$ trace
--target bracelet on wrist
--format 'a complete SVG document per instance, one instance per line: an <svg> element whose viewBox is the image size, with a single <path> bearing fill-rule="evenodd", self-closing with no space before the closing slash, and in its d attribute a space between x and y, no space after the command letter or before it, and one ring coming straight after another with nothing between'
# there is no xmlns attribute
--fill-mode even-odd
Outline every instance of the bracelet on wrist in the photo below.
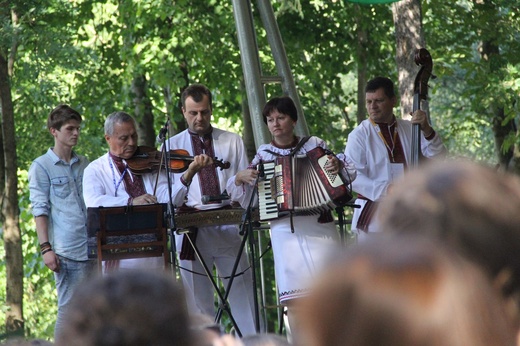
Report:
<svg viewBox="0 0 520 346"><path fill-rule="evenodd" d="M51 246L50 242L47 241L40 244L40 249L43 249L48 246L49 247Z"/></svg>
<svg viewBox="0 0 520 346"><path fill-rule="evenodd" d="M52 248L48 248L46 249L41 252L42 256L51 251L53 251L53 250Z"/></svg>
<svg viewBox="0 0 520 346"><path fill-rule="evenodd" d="M49 249L53 249L52 248L49 244L48 246L42 247L40 250L40 252L43 252Z"/></svg>

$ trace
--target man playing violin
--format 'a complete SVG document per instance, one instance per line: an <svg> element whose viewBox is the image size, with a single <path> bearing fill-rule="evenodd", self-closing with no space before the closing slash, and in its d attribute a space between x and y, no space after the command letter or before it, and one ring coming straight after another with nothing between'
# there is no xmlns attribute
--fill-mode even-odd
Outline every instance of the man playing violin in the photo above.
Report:
<svg viewBox="0 0 520 346"><path fill-rule="evenodd" d="M83 191L84 200L87 207L107 207L133 205L140 205L169 202L168 189L168 180L164 170L153 173L135 174L129 169L126 160L132 158L138 149L138 137L135 120L127 113L119 111L111 114L107 117L104 127L106 140L109 147L108 153L91 162L84 171L83 183L85 187ZM109 265L113 265L121 268L162 267L162 258L144 258L142 259L131 259L120 261L109 261ZM182 196L179 200L172 203L182 203Z"/></svg>
<svg viewBox="0 0 520 346"><path fill-rule="evenodd" d="M191 164L186 171L175 175L175 190L179 191L176 198L185 197L185 205L179 209L187 208L199 210L202 218L203 210L230 208L231 201L225 197L226 184L229 178L247 167L248 161L244 144L240 136L230 132L215 128L211 125L212 109L212 95L208 88L199 84L194 84L185 89L181 96L182 110L188 129L170 138L169 148L184 148L192 155L199 155L199 161ZM245 253L239 254L242 239L237 225L200 226L189 236L196 239L195 243L205 263L211 271L214 265L226 286L236 260L240 258L237 274L245 273L234 278L229 297L232 314L242 335L252 334L256 332L255 325L253 290L251 272L246 270L249 266ZM181 274L187 297L188 306L190 313L202 313L211 315L215 313L214 291L210 280L205 276L203 266L194 256L182 235L178 235L176 243L180 258ZM230 162L229 169L221 169L212 164L212 158L218 158ZM203 196L215 197L208 203L203 203Z"/></svg>

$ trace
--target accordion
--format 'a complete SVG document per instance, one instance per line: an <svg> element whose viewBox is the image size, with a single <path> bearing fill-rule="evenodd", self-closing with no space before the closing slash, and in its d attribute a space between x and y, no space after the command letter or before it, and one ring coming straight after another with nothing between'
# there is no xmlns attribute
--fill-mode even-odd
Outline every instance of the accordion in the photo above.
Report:
<svg viewBox="0 0 520 346"><path fill-rule="evenodd" d="M269 192L260 193L266 187L259 188L259 199L260 219L263 220L276 218L291 213L295 215L310 215L319 214L325 211L346 205L352 198L352 191L350 186L340 174L331 174L324 168L329 160L327 156L332 153L320 147L316 147L303 155L277 157L274 163L266 163L265 166L271 169L266 177L269 181L262 185L268 185ZM271 208L264 213L262 209ZM273 212L273 205L277 206Z"/></svg>

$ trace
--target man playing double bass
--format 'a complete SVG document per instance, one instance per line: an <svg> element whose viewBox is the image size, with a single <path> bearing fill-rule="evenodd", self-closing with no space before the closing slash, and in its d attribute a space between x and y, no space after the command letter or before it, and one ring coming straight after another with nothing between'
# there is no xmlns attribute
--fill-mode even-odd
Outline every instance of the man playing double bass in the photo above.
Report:
<svg viewBox="0 0 520 346"><path fill-rule="evenodd" d="M421 152L426 158L443 157L446 153L446 149L437 133L432 127L425 112L419 109L413 112L411 121L396 118L392 110L397 104L397 98L395 94L393 82L387 77L376 77L368 82L365 88L366 98L366 106L369 118L361 122L349 135L345 150L345 156L355 165L357 172L357 178L352 184L352 188L358 195L355 203L362 207L355 209L352 222L352 230L356 232L359 239L363 239L367 234L378 231L378 226L372 222L378 200L387 194L389 186L402 175L410 164L410 159L412 144L412 124L419 124L421 131Z"/></svg>
<svg viewBox="0 0 520 346"><path fill-rule="evenodd" d="M168 180L164 169L154 173L134 174L127 165L127 160L131 159L138 150L138 137L135 120L128 114L120 110L109 115L104 123L105 137L109 147L108 153L93 161L87 166L84 172L83 181L84 186L83 193L84 200L87 207L106 207L140 205L169 202L168 189ZM161 268L163 263L161 258L153 258L131 259L119 261L109 261L110 269L121 268ZM211 162L210 158L203 156L195 157L191 165L201 165L201 162ZM183 203L182 195L179 200L171 200L174 205L179 205ZM172 195L177 195L172 190Z"/></svg>

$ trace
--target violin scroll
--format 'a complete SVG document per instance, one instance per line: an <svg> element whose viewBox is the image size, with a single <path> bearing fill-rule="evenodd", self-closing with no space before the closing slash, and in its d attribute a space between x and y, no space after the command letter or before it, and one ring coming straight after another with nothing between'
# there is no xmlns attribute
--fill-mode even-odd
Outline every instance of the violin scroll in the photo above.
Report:
<svg viewBox="0 0 520 346"><path fill-rule="evenodd" d="M221 169L221 170L225 169L229 169L230 167L230 162L221 160L218 160L218 158L214 158L213 160L215 165Z"/></svg>

